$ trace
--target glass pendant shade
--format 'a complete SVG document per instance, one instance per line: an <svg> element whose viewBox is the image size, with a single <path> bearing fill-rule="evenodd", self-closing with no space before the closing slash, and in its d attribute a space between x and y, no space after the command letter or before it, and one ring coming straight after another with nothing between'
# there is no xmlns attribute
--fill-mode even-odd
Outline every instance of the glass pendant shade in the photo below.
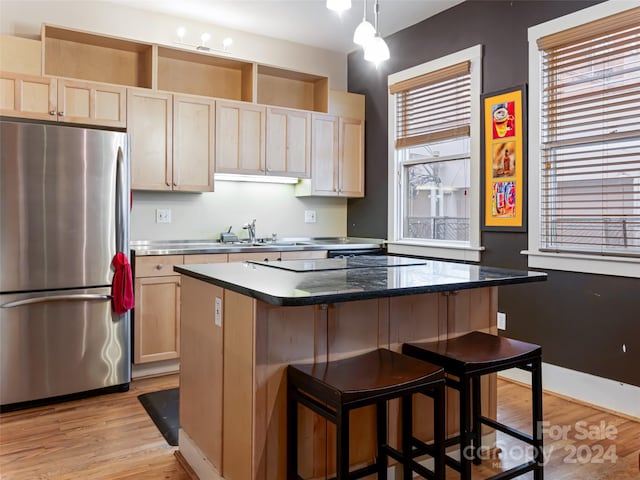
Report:
<svg viewBox="0 0 640 480"><path fill-rule="evenodd" d="M390 59L390 52L388 47L386 43L382 37L378 33L365 45L364 58L365 60L370 61L377 64L386 60Z"/></svg>
<svg viewBox="0 0 640 480"><path fill-rule="evenodd" d="M372 24L364 19L360 24L359 24L354 32L353 38L353 42L361 46L365 47L370 40L375 36L375 30Z"/></svg>
<svg viewBox="0 0 640 480"><path fill-rule="evenodd" d="M351 0L326 0L326 7L331 10L335 11L339 13L351 8Z"/></svg>

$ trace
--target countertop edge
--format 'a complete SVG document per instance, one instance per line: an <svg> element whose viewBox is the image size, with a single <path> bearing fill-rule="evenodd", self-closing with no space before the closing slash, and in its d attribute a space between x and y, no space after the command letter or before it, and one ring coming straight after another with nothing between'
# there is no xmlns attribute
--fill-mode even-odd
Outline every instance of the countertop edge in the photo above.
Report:
<svg viewBox="0 0 640 480"><path fill-rule="evenodd" d="M284 297L274 296L246 287L192 271L188 267L174 266L175 272L254 298L275 306L302 306L337 303L352 301L432 293L448 292L487 287L513 285L538 282L547 280L547 274L539 272L528 272L537 274L511 278L500 278L488 280L469 281L458 283L451 283L414 287L361 292L345 292L322 295L317 295L310 297Z"/></svg>

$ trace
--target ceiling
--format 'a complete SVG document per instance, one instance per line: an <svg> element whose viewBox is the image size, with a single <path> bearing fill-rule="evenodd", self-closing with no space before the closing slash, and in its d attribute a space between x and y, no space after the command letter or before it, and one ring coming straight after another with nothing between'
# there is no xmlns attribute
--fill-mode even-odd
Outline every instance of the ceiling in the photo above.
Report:
<svg viewBox="0 0 640 480"><path fill-rule="evenodd" d="M344 53L355 50L357 46L352 43L353 32L362 19L363 13L363 0L352 0L352 8L341 15L327 9L323 0L127 0L111 0L116 2L140 9L152 11L277 38ZM401 30L462 2L464 0L380 0L379 29L383 37ZM373 24L373 10L374 0L367 0L367 19Z"/></svg>

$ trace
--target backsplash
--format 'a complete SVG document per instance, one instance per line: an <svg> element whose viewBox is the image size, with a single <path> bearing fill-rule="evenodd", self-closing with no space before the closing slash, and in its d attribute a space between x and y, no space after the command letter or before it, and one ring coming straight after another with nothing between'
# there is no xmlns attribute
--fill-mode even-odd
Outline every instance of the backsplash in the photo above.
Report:
<svg viewBox="0 0 640 480"><path fill-rule="evenodd" d="M131 240L214 239L218 239L221 232L232 226L232 230L241 238L247 238L247 232L241 228L247 222L256 219L256 237L268 237L275 233L281 237L303 236L310 237L333 236L345 236L347 223L347 199L324 197L295 197L293 185L220 181L216 181L214 193L143 192L134 190L131 218ZM171 209L171 223L156 223L156 209ZM316 223L305 223L305 210L315 211Z"/></svg>

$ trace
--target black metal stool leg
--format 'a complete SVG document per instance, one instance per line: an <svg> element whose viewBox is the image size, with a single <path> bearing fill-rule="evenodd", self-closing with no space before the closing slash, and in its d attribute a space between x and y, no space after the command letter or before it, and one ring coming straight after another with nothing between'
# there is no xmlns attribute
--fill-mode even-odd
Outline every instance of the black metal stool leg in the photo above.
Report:
<svg viewBox="0 0 640 480"><path fill-rule="evenodd" d="M387 460L387 454L385 448L388 443L387 420L387 406L386 401L376 403L377 429L377 462L378 478L382 479L386 478L388 461Z"/></svg>
<svg viewBox="0 0 640 480"><path fill-rule="evenodd" d="M445 407L446 403L444 382L434 389L433 401L434 409L434 476L435 480L445 480L445 461L446 449L445 447L446 411Z"/></svg>
<svg viewBox="0 0 640 480"><path fill-rule="evenodd" d="M532 413L534 450L536 465L534 472L534 480L543 480L544 457L543 446L543 442L542 423L543 419L542 390L542 373L541 360L537 360L532 363Z"/></svg>
<svg viewBox="0 0 640 480"><path fill-rule="evenodd" d="M337 410L336 415L336 446L337 450L336 461L336 480L348 480L349 476L349 428L350 424L349 419L349 410L345 409L340 406Z"/></svg>
<svg viewBox="0 0 640 480"><path fill-rule="evenodd" d="M480 450L481 446L482 430L480 419L482 409L481 400L481 380L480 376L474 376L472 379L472 408L473 416L472 420L473 424L472 430L473 452L473 462L476 466L481 464Z"/></svg>
<svg viewBox="0 0 640 480"><path fill-rule="evenodd" d="M287 391L287 444L287 480L297 480L298 454L297 456L298 444L298 434L297 430L298 424L298 403L296 399L296 389L289 385L288 384Z"/></svg>
<svg viewBox="0 0 640 480"><path fill-rule="evenodd" d="M413 395L402 396L401 402L402 416L401 414L402 423L401 427L402 431L401 435L402 449L402 453L406 461L402 468L403 468L403 480L412 480L413 472L410 463L412 459L412 443L411 439L413 434L412 430L413 426Z"/></svg>
<svg viewBox="0 0 640 480"><path fill-rule="evenodd" d="M470 378L464 375L460 377L460 387L459 391L460 395L460 450L461 480L471 480L471 435L470 428L471 424L470 415L470 402L471 398L470 385Z"/></svg>

